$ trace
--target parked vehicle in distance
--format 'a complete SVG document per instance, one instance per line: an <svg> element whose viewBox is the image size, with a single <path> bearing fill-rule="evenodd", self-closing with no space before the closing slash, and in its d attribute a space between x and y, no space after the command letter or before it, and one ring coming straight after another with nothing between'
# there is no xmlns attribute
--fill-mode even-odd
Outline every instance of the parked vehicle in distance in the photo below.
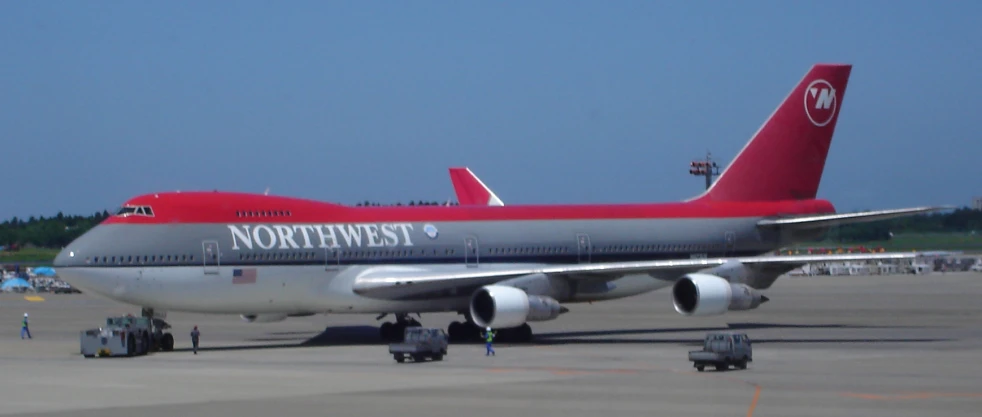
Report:
<svg viewBox="0 0 982 417"><path fill-rule="evenodd" d="M690 351L688 357L698 371L702 372L706 366L713 365L718 371L727 370L731 364L739 369L746 369L747 363L753 361L752 346L750 339L745 333L729 332L715 332L706 334L702 350Z"/></svg>
<svg viewBox="0 0 982 417"><path fill-rule="evenodd" d="M407 327L404 333L404 340L401 342L391 343L389 346L389 352L397 362L403 363L407 357L411 357L414 361L419 362L423 361L427 358L437 361L441 360L447 354L448 342L448 336L444 330L439 328Z"/></svg>

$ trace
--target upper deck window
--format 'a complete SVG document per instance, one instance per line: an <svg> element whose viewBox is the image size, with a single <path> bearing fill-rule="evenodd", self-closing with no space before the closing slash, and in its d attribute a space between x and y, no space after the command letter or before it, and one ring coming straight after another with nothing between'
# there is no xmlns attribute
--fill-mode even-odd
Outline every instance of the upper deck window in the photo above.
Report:
<svg viewBox="0 0 982 417"><path fill-rule="evenodd" d="M131 206L127 205L120 208L114 215L123 217L132 216L142 216L153 217L154 215L152 208L149 206Z"/></svg>

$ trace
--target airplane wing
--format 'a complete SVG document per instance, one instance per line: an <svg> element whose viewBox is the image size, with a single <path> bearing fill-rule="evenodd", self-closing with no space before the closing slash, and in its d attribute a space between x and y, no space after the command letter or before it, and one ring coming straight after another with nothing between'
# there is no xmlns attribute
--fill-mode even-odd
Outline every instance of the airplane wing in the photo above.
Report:
<svg viewBox="0 0 982 417"><path fill-rule="evenodd" d="M381 267L369 269L355 279L352 291L366 297L389 299L409 299L432 296L449 296L457 294L467 294L480 287L520 276L536 274L563 276L573 280L609 281L631 274L652 274L664 279L675 280L686 274L722 265L731 262L738 262L753 268L789 271L809 263L829 262L913 259L924 255L913 253L898 253L864 254L763 256L756 257L687 259L587 264L540 265L525 267L504 267L498 268L494 265L483 265L479 268L468 268L461 265L443 270L435 270L422 267Z"/></svg>
<svg viewBox="0 0 982 417"><path fill-rule="evenodd" d="M793 229L805 229L834 226L846 224L878 221L937 211L953 209L955 207L940 206L942 207L923 207L848 213L792 217L762 220L757 223L758 227Z"/></svg>
<svg viewBox="0 0 982 417"><path fill-rule="evenodd" d="M468 167L451 167L449 170L451 179L458 201L462 205L476 205L503 206L503 203L490 188L485 185Z"/></svg>

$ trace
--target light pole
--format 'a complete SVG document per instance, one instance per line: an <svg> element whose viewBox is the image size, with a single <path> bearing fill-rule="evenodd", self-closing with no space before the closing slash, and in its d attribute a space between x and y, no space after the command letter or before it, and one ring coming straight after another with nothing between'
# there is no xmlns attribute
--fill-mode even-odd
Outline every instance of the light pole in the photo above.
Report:
<svg viewBox="0 0 982 417"><path fill-rule="evenodd" d="M717 164L711 160L711 154L707 152L705 160L698 160L690 162L690 175L702 176L705 178L706 190L711 186L714 176L719 176L719 170Z"/></svg>

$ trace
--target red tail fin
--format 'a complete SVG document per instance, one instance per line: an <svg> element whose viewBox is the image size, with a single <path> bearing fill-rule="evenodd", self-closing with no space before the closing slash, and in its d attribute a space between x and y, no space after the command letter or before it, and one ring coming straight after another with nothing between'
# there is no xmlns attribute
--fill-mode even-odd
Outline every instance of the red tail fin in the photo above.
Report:
<svg viewBox="0 0 982 417"><path fill-rule="evenodd" d="M835 126L842 109L843 99L852 65L818 64L813 67L792 91L706 192L695 199L714 201L766 201L812 199L816 197Z"/></svg>
<svg viewBox="0 0 982 417"><path fill-rule="evenodd" d="M478 178L466 167L451 167L449 170L452 182L458 201L462 205L479 205L502 206L502 201Z"/></svg>

